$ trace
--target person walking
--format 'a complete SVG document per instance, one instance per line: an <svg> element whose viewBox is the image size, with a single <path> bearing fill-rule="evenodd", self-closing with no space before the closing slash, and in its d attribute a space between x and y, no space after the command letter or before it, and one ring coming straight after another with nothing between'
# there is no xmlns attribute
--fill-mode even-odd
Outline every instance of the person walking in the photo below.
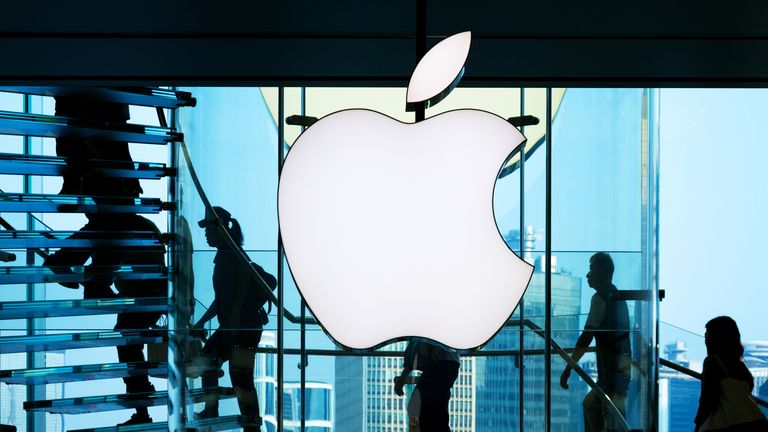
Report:
<svg viewBox="0 0 768 432"><path fill-rule="evenodd" d="M206 210L206 217L197 224L205 230L206 242L217 250L214 260L213 282L214 300L195 326L195 330L203 330L205 323L216 317L220 326L206 342L200 354L202 362L215 367L204 372L202 376L204 390L218 387L219 370L224 362L229 362L229 372L241 414L249 418L249 425L244 428L245 432L258 431L262 422L259 412L259 405L254 383L254 366L256 349L261 338L263 327L267 322L267 313L262 304L263 295L255 285L249 269L238 256L240 250L230 248L221 225L238 246L243 245L243 234L238 221L226 210L220 207L213 207L215 214ZM203 410L196 415L200 418L218 418L218 397L208 397ZM252 263L272 290L274 286L274 277Z"/></svg>
<svg viewBox="0 0 768 432"><path fill-rule="evenodd" d="M626 303L615 299L615 294L618 290L613 284L614 263L609 254L600 251L590 258L590 269L587 275L588 285L597 291L592 298L588 317L583 331L577 340L573 358L577 363L586 352L593 339L596 341L596 354L598 378L596 384L609 398L617 408L622 417L626 418L626 397L631 375L631 349L629 335L629 315ZM583 399L583 413L586 432L614 431L619 428L617 419L609 414L598 395L597 390L593 389ZM566 366L561 376L560 384L563 389L569 389L568 382L571 372L570 366Z"/></svg>
<svg viewBox="0 0 768 432"><path fill-rule="evenodd" d="M405 351L404 365L401 374L394 378L394 391L399 397L404 395L403 388L410 373L414 370L421 370L413 397L417 394L420 401L420 406L415 408L418 413L418 421L412 426L422 432L449 432L449 403L452 387L458 377L460 365L459 357L456 352L425 339L415 337L410 339Z"/></svg>

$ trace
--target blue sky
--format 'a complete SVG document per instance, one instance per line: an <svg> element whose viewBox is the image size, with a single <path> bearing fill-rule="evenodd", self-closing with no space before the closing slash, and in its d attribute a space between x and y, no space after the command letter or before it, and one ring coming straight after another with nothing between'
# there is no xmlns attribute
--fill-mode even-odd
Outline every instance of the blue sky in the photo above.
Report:
<svg viewBox="0 0 768 432"><path fill-rule="evenodd" d="M661 304L661 317L664 321L701 334L708 319L724 314L732 316L740 327L743 340L766 340L766 248L768 241L768 202L766 198L768 148L765 137L766 121L768 117L767 91L758 89L702 90L670 89L661 91L660 136L660 287L666 289L667 297Z"/></svg>

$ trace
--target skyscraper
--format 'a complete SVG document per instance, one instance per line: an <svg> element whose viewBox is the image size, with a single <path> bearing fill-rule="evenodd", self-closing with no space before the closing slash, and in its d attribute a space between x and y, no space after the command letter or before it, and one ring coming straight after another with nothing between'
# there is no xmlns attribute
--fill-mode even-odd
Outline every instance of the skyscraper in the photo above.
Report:
<svg viewBox="0 0 768 432"><path fill-rule="evenodd" d="M681 430L691 430L698 406L698 400L700 392L700 381L685 374L662 367L659 372L659 432L673 432ZM681 341L676 341L675 343L669 344L665 347L665 354L668 359L684 367L689 367L689 362L687 358L687 345Z"/></svg>
<svg viewBox="0 0 768 432"><path fill-rule="evenodd" d="M336 415L336 432L356 432L360 431L379 432L404 432L408 430L408 418L406 410L409 394L404 397L395 396L392 379L400 374L403 364L403 357L358 357L340 356L335 359ZM457 432L468 432L475 431L475 394L476 388L475 357L462 357L459 375L453 387L449 409L451 430ZM405 350L406 342L400 342L384 348L388 350L401 351Z"/></svg>
<svg viewBox="0 0 768 432"><path fill-rule="evenodd" d="M340 432L365 431L388 432L407 431L406 398L397 397L393 392L392 381L402 370L402 358L386 357L339 357L335 359L336 415L336 430ZM519 429L519 364L514 356L462 357L460 375L453 388L450 406L451 426L453 431L507 431ZM554 332L555 339L563 346L573 346L578 335L579 317L581 310L581 279L560 273L553 266L552 289L554 328L564 330ZM540 402L544 396L544 355L526 355L523 366L525 375L524 402L529 401L524 419L528 430L539 430L545 421ZM552 431L577 431L582 429L581 400L586 392L583 383L574 384L570 391L556 394L552 403ZM525 297L525 316L537 321L544 316L544 274L538 265ZM519 329L515 327L501 330L483 350L507 350L514 351L519 349ZM531 332L527 332L526 349L541 349L544 345L542 340ZM553 384L557 382L561 370L552 367ZM400 351L405 349L405 342L392 345L390 349Z"/></svg>
<svg viewBox="0 0 768 432"><path fill-rule="evenodd" d="M478 431L507 431L519 429L520 415L519 407L520 395L519 385L520 375L518 360L513 357L493 357L478 357L478 378L476 402ZM563 347L573 347L578 336L579 316L581 309L581 280L566 274L557 273L553 264L552 285L552 302L553 328L562 330L553 332L554 339ZM525 375L523 394L525 430L540 430L544 424L544 412L539 408L543 405L536 402L544 399L545 381L544 354L525 355L522 366ZM577 431L582 429L581 402L585 392L580 382L566 392L561 390L553 393L551 427L553 431ZM538 265L527 290L523 304L525 317L534 321L543 327L543 319L545 312L543 267ZM505 328L487 345L486 350L519 350L519 328ZM527 350L544 348L543 340L532 332L526 330L524 345ZM564 364L553 358L552 382L555 386L563 369L553 366Z"/></svg>
<svg viewBox="0 0 768 432"><path fill-rule="evenodd" d="M273 432L277 430L277 380L275 364L276 354L268 353L258 353L257 357L254 378L260 405L264 426L268 432ZM305 382L304 405L305 427L314 432L334 431L334 421L333 417L334 389L330 383L309 381ZM302 409L301 386L299 382L285 381L283 388L283 430L287 432L299 432L301 428L301 417ZM274 332L264 331L260 343L261 347L274 348L276 339Z"/></svg>

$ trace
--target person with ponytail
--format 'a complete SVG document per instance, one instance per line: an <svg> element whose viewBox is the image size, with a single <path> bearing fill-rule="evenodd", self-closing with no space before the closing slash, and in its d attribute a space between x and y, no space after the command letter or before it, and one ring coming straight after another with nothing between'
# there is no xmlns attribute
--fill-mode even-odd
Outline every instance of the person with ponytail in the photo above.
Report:
<svg viewBox="0 0 768 432"><path fill-rule="evenodd" d="M250 270L238 255L244 239L240 225L229 212L221 207L213 207L214 213L208 210L204 219L198 222L198 226L205 229L206 240L210 246L216 248L212 281L214 293L214 300L201 318L194 326L194 330L202 331L206 322L217 316L219 327L206 342L200 354L203 364L214 366L202 374L202 385L204 389L212 389L218 387L219 371L224 362L229 362L229 374L238 402L241 414L249 418L249 425L243 429L247 432L260 430L261 418L259 414L259 406L254 384L254 365L256 349L261 337L265 319L256 311L261 305L256 306L256 294L252 288ZM198 418L218 418L218 398L212 394L206 401L204 410L197 414ZM233 250L225 235L230 237L238 247Z"/></svg>

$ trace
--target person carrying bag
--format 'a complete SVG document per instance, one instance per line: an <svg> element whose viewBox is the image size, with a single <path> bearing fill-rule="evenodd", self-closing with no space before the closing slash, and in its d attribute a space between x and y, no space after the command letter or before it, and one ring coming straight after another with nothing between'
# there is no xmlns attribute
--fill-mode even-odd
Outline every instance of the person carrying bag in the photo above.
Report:
<svg viewBox="0 0 768 432"><path fill-rule="evenodd" d="M725 378L720 381L719 403L716 409L704 422L698 431L768 431L768 422L760 409L752 398L748 382L731 377L721 359L716 355L712 356L725 374Z"/></svg>
<svg viewBox="0 0 768 432"><path fill-rule="evenodd" d="M708 355L704 362L701 391L698 410L695 420L696 432L712 431L733 432L747 431L752 432L768 432L768 421L752 398L751 393L754 387L754 378L742 360L744 350L740 340L740 334L734 320L729 317L721 316L709 321L706 326L705 340Z"/></svg>

